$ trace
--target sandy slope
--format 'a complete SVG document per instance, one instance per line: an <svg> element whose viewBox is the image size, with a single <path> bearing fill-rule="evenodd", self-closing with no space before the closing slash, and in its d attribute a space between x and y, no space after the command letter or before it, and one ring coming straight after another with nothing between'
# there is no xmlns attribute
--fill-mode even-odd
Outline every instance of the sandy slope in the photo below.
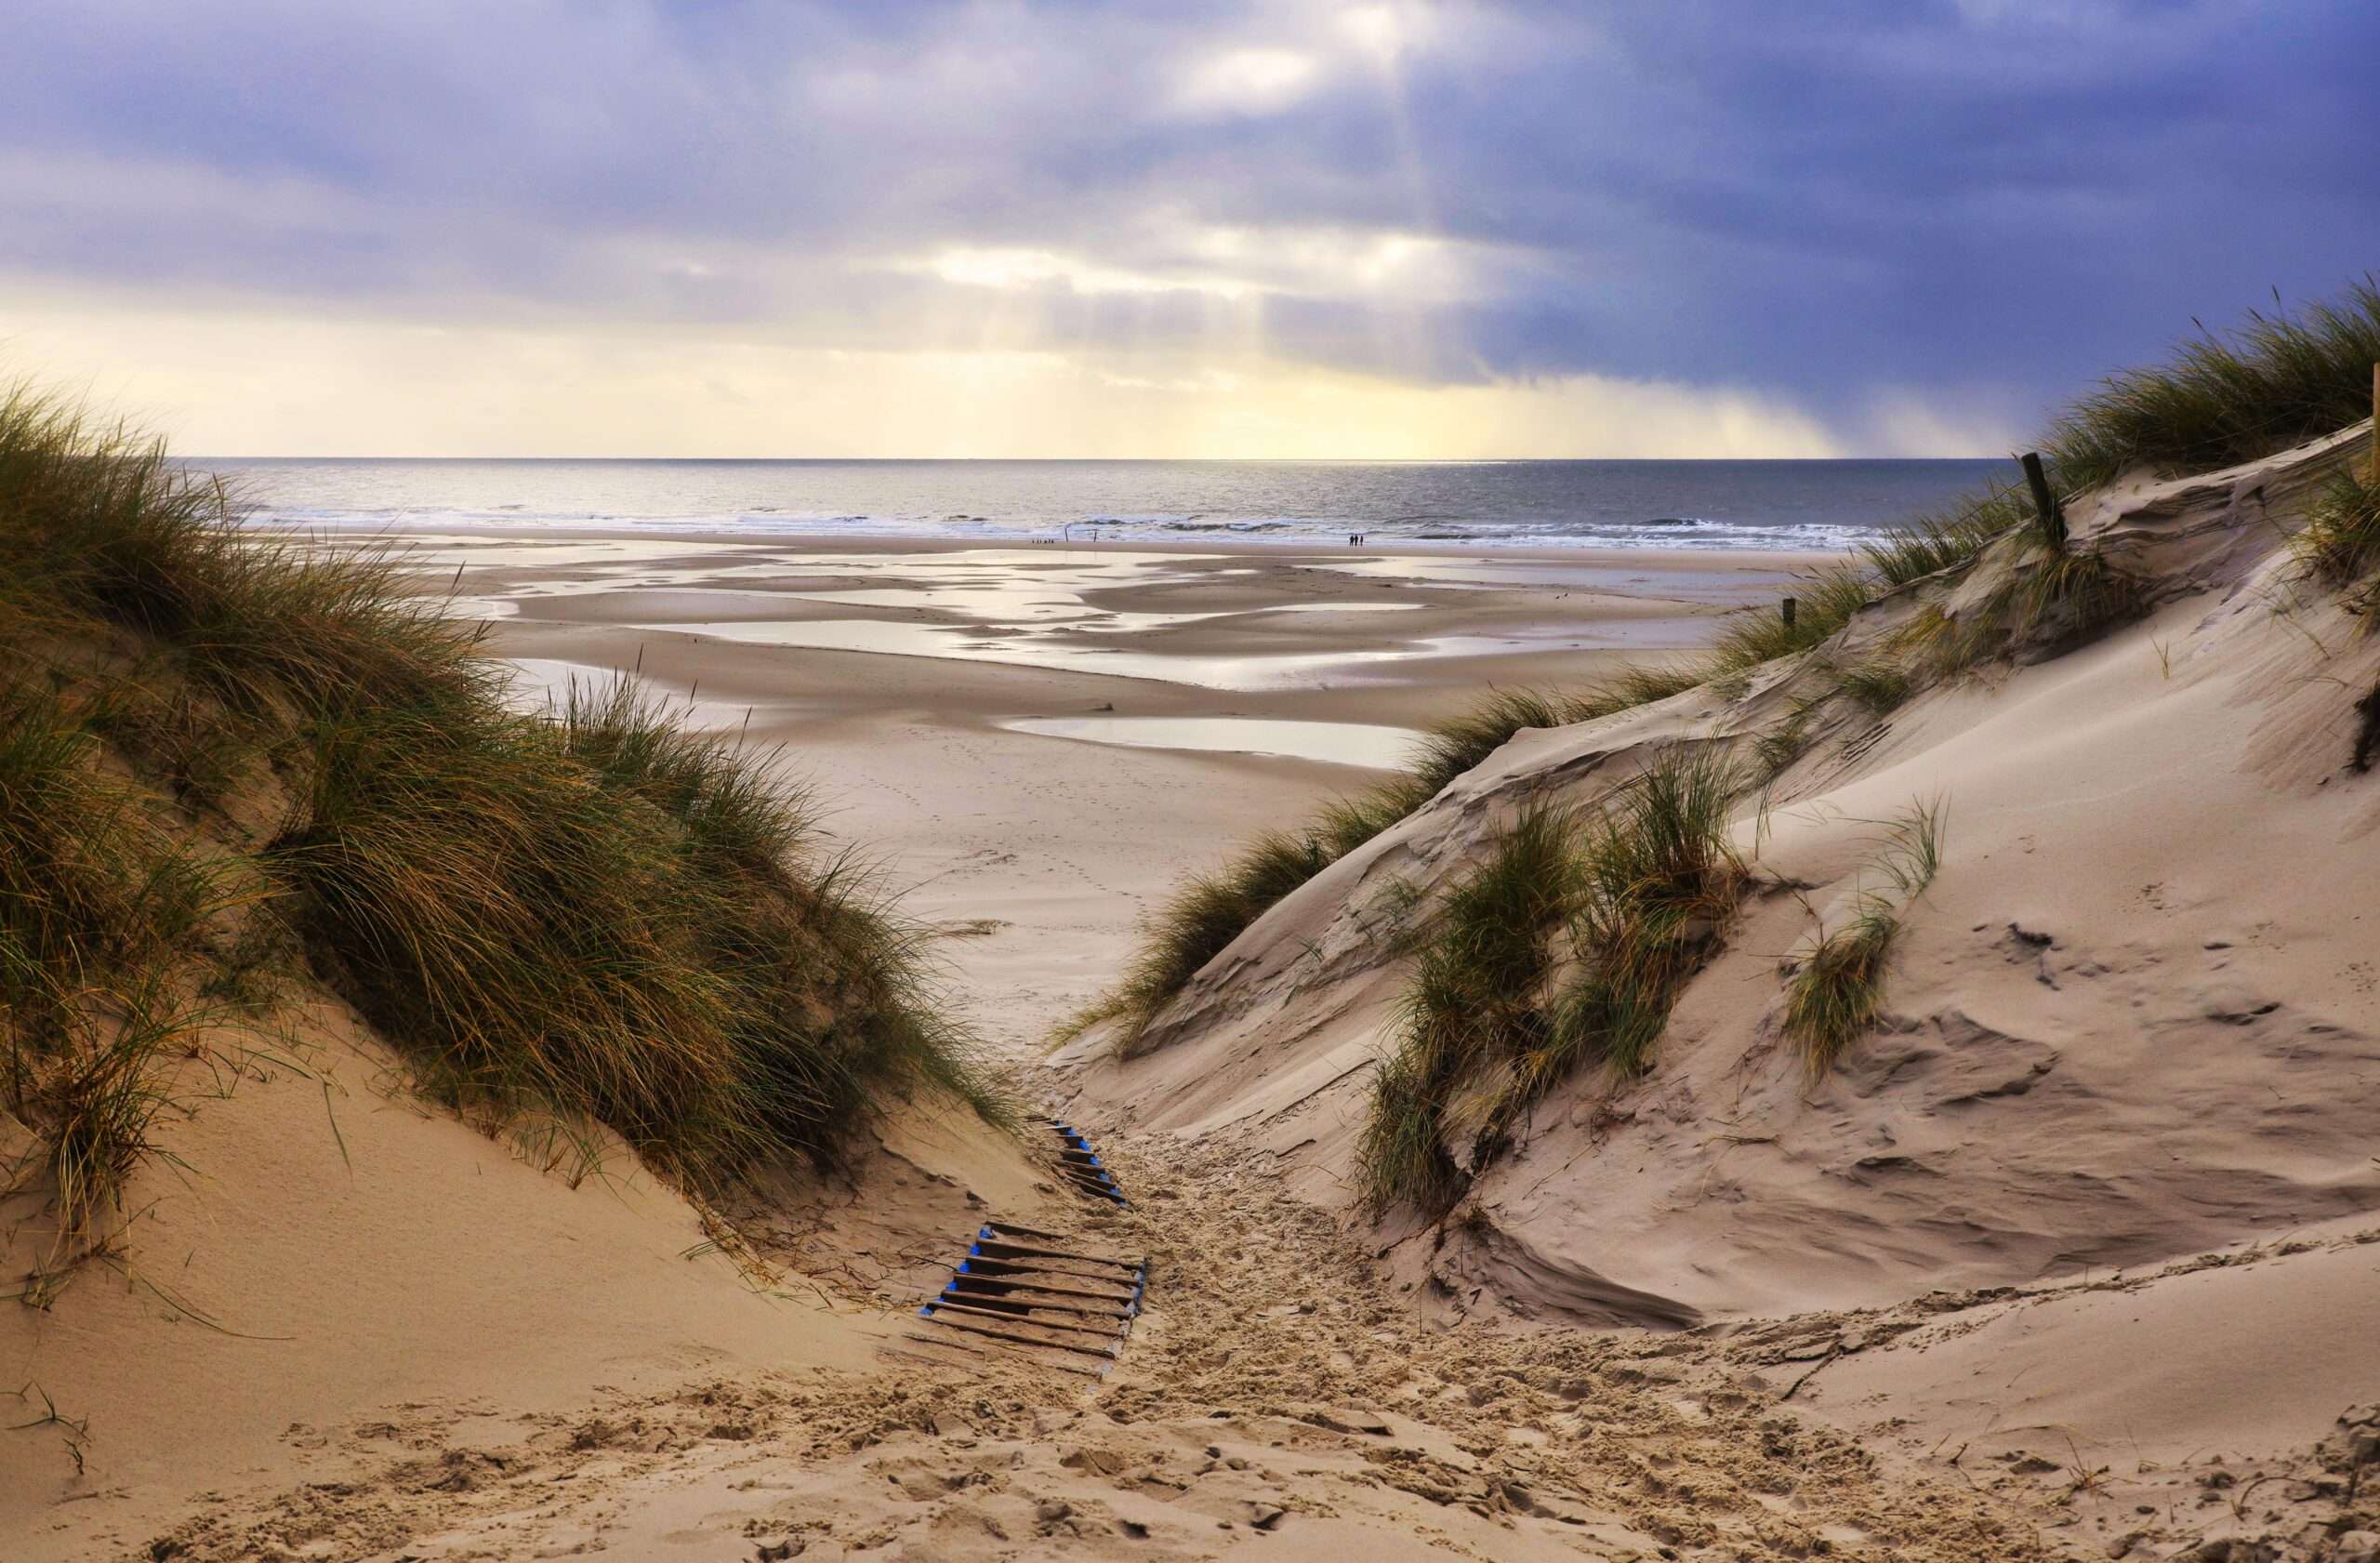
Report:
<svg viewBox="0 0 2380 1563"><path fill-rule="evenodd" d="M869 1375L744 1371L662 1397L609 1396L579 1413L515 1417L501 1441L470 1442L437 1425L413 1429L348 1481L217 1509L173 1532L190 1559L328 1556L416 1560L602 1555L643 1559L877 1558L961 1563L1048 1556L1178 1560L1238 1555L1320 1563L1346 1556L1523 1560L1835 1556L1983 1561L2065 1556L2033 1517L1954 1479L1912 1482L1882 1469L1853 1441L1774 1414L1783 1378L1701 1346L1637 1336L1442 1325L1377 1290L1368 1252L1284 1185L1279 1168L1213 1148L1126 1146L1114 1159L1139 1211L1051 1217L1114 1252L1147 1254L1159 1283L1117 1369L1103 1386L989 1358L972 1370L899 1361Z"/></svg>
<svg viewBox="0 0 2380 1563"><path fill-rule="evenodd" d="M239 1061L245 1079L203 1071L164 1142L188 1172L147 1180L151 1197L109 1259L84 1263L46 1306L0 1310L0 1371L26 1391L16 1424L53 1405L73 1424L12 1427L0 1472L0 1554L13 1563L136 1556L200 1516L245 1515L260 1494L298 1493L311 1505L366 1490L390 1464L414 1468L423 1493L474 1490L480 1450L509 1446L527 1428L582 1422L589 1408L670 1402L720 1382L781 1384L869 1372L889 1329L884 1300L947 1272L951 1234L968 1231L985 1208L1038 1213L1052 1190L1013 1143L954 1109L907 1109L858 1141L850 1180L804 1177L771 1186L734 1212L746 1237L772 1252L766 1274L742 1266L713 1241L721 1231L614 1145L602 1170L575 1182L545 1142L483 1134L410 1097L393 1057L335 1000L322 1000L244 1060L225 1038L218 1071ZM402 1540L443 1499L399 1503L370 1534ZM240 1522L222 1557L271 1556L278 1535ZM15 1226L7 1265L18 1275L44 1257L31 1225Z"/></svg>
<svg viewBox="0 0 2380 1563"><path fill-rule="evenodd" d="M1778 779L1766 820L1742 826L1769 885L1679 1007L1654 1073L1624 1089L1583 1078L1540 1105L1519 1151L1489 1169L1445 1229L1391 1228L1391 1270L1460 1315L1475 1309L1671 1328L1820 1310L1888 1308L1929 1292L2109 1278L2329 1223L2373 1225L2380 1199L2380 997L2369 894L2380 782L2347 773L2355 697L2380 670L2380 644L2352 637L2339 611L2294 585L2277 526L2338 450L2360 447L2354 433L2243 470L2124 491L2075 510L2074 528L2159 584L2150 617L2073 653L1922 697L1880 722L1852 715ZM1078 1046L1083 1114L1202 1140L1228 1138L1292 1157L1310 1198L1343 1209L1366 1065L1381 1049L1397 979L1380 937L1395 878L1430 885L1470 858L1522 796L1591 797L1657 742L1722 740L1774 720L1797 672L1771 669L1734 701L1703 691L1598 724L1523 735L1414 818L1293 894L1214 962L1129 1060L1098 1060L1099 1037ZM2349 1404L2380 1398L2380 1304L2370 1251L2351 1243L2213 1280L2160 1282L2120 1323L2108 1302L2043 1304L1965 1335L1973 1377L2050 1383L2037 1410L2003 1396L1966 1430L2061 1463L2124 1461L2127 1480L2215 1454L2299 1463ZM1888 1024L1815 1085L1777 1038L1780 960L1877 883L1878 823L1933 798L1950 811L1943 866L1895 960ZM1828 1388L1829 1409L1953 1431L1964 1384L1955 1353L1914 1336ZM1912 610L1891 602L1854 621L1840 656L1855 660ZM2175 1343L2216 1331L2212 1355L2276 1371L2218 1373ZM2084 1392L2082 1373L2111 1386L2162 1384L2160 1394ZM2225 1527L2263 1534L2254 1507Z"/></svg>
<svg viewBox="0 0 2380 1563"><path fill-rule="evenodd" d="M628 1392L730 1370L857 1364L869 1348L848 1320L757 1294L724 1257L686 1258L706 1238L691 1211L617 1155L604 1173L574 1187L497 1142L414 1103L393 1086L391 1058L327 1000L287 1039L276 1039L221 1099L195 1095L214 1079L192 1080L192 1116L165 1132L189 1173L147 1178L150 1199L110 1263L86 1262L46 1310L12 1305L0 1313L0 1376L29 1388L23 1421L50 1402L88 1434L53 1425L9 1432L0 1472L0 1528L10 1559L95 1557L147 1541L147 1526L205 1489L293 1483L345 1458L333 1445L347 1434L359 1411L392 1429L483 1410L498 1419L580 1404L603 1385ZM13 1276L42 1258L31 1229L20 1228L7 1259Z"/></svg>

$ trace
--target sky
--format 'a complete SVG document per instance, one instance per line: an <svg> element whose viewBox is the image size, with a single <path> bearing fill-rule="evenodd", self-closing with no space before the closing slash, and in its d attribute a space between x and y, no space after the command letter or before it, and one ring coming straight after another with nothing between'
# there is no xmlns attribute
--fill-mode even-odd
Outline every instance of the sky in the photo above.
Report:
<svg viewBox="0 0 2380 1563"><path fill-rule="evenodd" d="M2255 308L2316 300L2380 263L2380 7L2364 0L1693 0L1140 4L577 0L83 0L20 7L0 57L0 367L127 412L201 455L1422 457L2004 455L2094 378Z"/></svg>

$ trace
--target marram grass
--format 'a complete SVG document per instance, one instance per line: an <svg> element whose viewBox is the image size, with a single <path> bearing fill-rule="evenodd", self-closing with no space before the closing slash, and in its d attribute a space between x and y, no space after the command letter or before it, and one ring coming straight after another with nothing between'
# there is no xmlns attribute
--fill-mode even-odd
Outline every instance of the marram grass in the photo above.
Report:
<svg viewBox="0 0 2380 1563"><path fill-rule="evenodd" d="M1785 1035L1797 1045L1812 1079L1824 1075L1850 1043L1872 1028L1881 1011L1886 961L1901 929L1900 918L1888 903L1870 899L1847 923L1824 936L1801 958L1788 984L1782 1025Z"/></svg>
<svg viewBox="0 0 2380 1563"><path fill-rule="evenodd" d="M1374 1077L1370 1115L1358 1146L1358 1164L1376 1205L1402 1198L1437 1214L1477 1161L1491 1154L1508 1115L1503 1102L1489 1097L1481 1119L1471 1125L1461 1160L1448 1146L1449 1094L1474 1076L1544 1052L1550 1023L1547 987L1559 965L1557 937L1579 903L1584 868L1572 820L1560 811L1540 808L1525 813L1474 868L1449 889L1436 909L1399 1007L1399 1043Z"/></svg>
<svg viewBox="0 0 2380 1563"><path fill-rule="evenodd" d="M1728 840L1730 814L1748 780L1732 761L1717 749L1679 748L1665 750L1602 802L1584 839L1586 891L1570 932L1577 958L1545 1052L1522 1062L1522 1091L1530 1101L1583 1062L1603 1063L1623 1079L1645 1070L1679 990L1714 951L1741 895L1748 871Z"/></svg>
<svg viewBox="0 0 2380 1563"><path fill-rule="evenodd" d="M826 1152L884 1084L928 1077L963 1087L955 1035L934 1017L918 974L919 938L871 903L865 880L810 852L800 801L760 785L738 752L682 730L625 680L598 694L577 693L556 722L359 711L324 731L304 824L274 842L268 864L304 898L301 921L324 964L386 1031L415 1045L425 1081L443 1098L505 1116L555 1105L613 1127L651 1161L705 1185L783 1147Z"/></svg>
<svg viewBox="0 0 2380 1563"><path fill-rule="evenodd" d="M969 1040L940 1011L918 930L885 904L866 875L811 839L803 800L774 778L771 760L689 732L628 683L575 693L563 709L536 717L508 709L503 666L479 654L477 635L403 589L387 555L307 550L240 530L233 497L169 461L160 447L22 389L0 398L0 1106L29 1124L40 1146L6 1185L47 1190L61 1238L90 1236L146 1156L178 1060L206 1052L223 994L270 989L253 968L274 948L298 949L378 1024L429 1088L490 1126L526 1115L614 1129L656 1167L702 1190L789 1153L831 1159L849 1127L889 1093L940 1088L998 1118L1006 1106L969 1065ZM219 811L246 799L246 816L285 816L274 839L258 842Z"/></svg>
<svg viewBox="0 0 2380 1563"><path fill-rule="evenodd" d="M1940 799L1917 803L1885 826L1869 870L1890 881L1898 898L1863 890L1850 921L1831 932L1823 932L1789 972L1782 1021L1783 1034L1797 1047L1812 1080L1826 1074L1853 1042L1874 1028L1881 1014L1889 958L1903 930L1906 908L1929 887L1939 869L1946 809Z"/></svg>
<svg viewBox="0 0 2380 1563"><path fill-rule="evenodd" d="M1841 669L1834 677L1835 689L1874 715L1887 714L1909 697L1912 682L1907 669L1889 658L1878 657Z"/></svg>
<svg viewBox="0 0 2380 1563"><path fill-rule="evenodd" d="M2368 274L2337 296L2294 313L2277 304L2273 312L2251 311L2238 327L2227 332L2205 331L2176 343L2164 363L2116 373L2072 404L2053 428L2044 451L2067 493L2096 486L2138 465L2173 474L2213 470L2249 461L2340 430L2371 416L2372 371L2380 359L2380 279Z"/></svg>
<svg viewBox="0 0 2380 1563"><path fill-rule="evenodd" d="M171 1101L152 1061L185 1053L207 1010L181 991L169 974L175 954L205 918L230 901L222 878L155 827L138 794L105 766L99 747L53 693L19 682L0 685L0 1106L35 1131L35 1143L18 1164L0 1167L0 1192L45 1188L54 1217L53 1260L97 1238L137 1163L152 1150L150 1126Z"/></svg>
<svg viewBox="0 0 2380 1563"><path fill-rule="evenodd" d="M1581 815L1542 808L1527 812L1438 903L1401 1004L1397 1040L1377 1072L1358 1159L1366 1199L1375 1211L1408 1203L1435 1217L1507 1144L1514 1122L1556 1084L1584 1066L1603 1066L1623 1080L1646 1069L1678 994L1712 954L1734 914L1747 874L1728 839L1729 812L1744 783L1732 765L1706 750L1669 749Z"/></svg>
<svg viewBox="0 0 2380 1563"><path fill-rule="evenodd" d="M2306 521L2292 542L2297 560L2310 576L2342 591L2348 606L2368 626L2380 618L2380 593L2373 577L2380 573L2380 483L2349 466L2339 470L2309 507Z"/></svg>

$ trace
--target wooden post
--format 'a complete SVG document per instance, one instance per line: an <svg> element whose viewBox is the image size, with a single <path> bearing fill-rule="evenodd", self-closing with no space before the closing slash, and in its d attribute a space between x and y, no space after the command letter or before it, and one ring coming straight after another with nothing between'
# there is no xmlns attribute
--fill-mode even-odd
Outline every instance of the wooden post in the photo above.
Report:
<svg viewBox="0 0 2380 1563"><path fill-rule="evenodd" d="M1796 598L1786 597L1781 600L1781 616L1784 626L1789 629L1795 625L1797 607Z"/></svg>
<svg viewBox="0 0 2380 1563"><path fill-rule="evenodd" d="M2038 453L2027 453L2019 458L2030 488L2043 538L2054 550L2063 550L2067 538L2066 524L2061 507L2051 491Z"/></svg>
<svg viewBox="0 0 2380 1563"><path fill-rule="evenodd" d="M2373 439L2373 483L2380 485L2380 362L2373 364L2373 396L2374 424Z"/></svg>

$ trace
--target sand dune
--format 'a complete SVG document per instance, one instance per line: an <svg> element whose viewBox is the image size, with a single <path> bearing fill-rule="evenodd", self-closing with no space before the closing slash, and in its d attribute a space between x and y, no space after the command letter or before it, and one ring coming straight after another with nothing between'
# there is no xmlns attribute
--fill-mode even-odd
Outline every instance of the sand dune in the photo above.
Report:
<svg viewBox="0 0 2380 1563"><path fill-rule="evenodd" d="M2218 1457L2295 1481L2343 1411L2380 1390L2372 1356L2380 1201L2380 1013L2365 908L2380 790L2350 772L2354 693L2373 683L2380 650L2297 574L2274 525L2366 431L2355 431L2239 470L2119 490L2074 510L2074 534L2150 581L2153 612L2075 652L2033 646L1999 679L1952 683L1878 718L1844 710L1738 829L1764 885L1673 1014L1656 1071L1622 1087L1585 1075L1536 1106L1514 1150L1482 1172L1446 1225L1391 1227L1383 1257L1408 1294L1443 1312L1676 1329L1851 1308L1922 1321L1941 1296L2014 1287L2049 1292L1871 1346L1809 1397L1827 1413L1911 1426L2020 1460L2106 1464L2134 1495L2201 1480ZM1289 895L1209 967L1123 1058L1096 1032L1070 1050L1085 1116L1204 1142L1226 1139L1286 1157L1300 1188L1327 1209L1349 1207L1368 1078L1401 986L1378 929L1391 882L1439 883L1478 855L1523 798L1592 797L1664 743L1723 743L1776 721L1809 669L1783 667L1729 698L1708 688L1598 723L1523 735L1424 809ZM1881 824L1928 800L1946 810L1940 873L1904 912L1883 1026L1815 1082L1779 1036L1780 963L1877 885ZM1853 664L1921 610L1916 589L1859 614L1831 656ZM2192 1269L2192 1254L2257 1252L2282 1251L2238 1272ZM2075 1290L2180 1262L2180 1274L2113 1292ZM2169 1537L2208 1519L2187 1506L2150 1528ZM2094 1519L2118 1534L2125 1505L2108 1501ZM2288 1251L2319 1231L2339 1245Z"/></svg>

